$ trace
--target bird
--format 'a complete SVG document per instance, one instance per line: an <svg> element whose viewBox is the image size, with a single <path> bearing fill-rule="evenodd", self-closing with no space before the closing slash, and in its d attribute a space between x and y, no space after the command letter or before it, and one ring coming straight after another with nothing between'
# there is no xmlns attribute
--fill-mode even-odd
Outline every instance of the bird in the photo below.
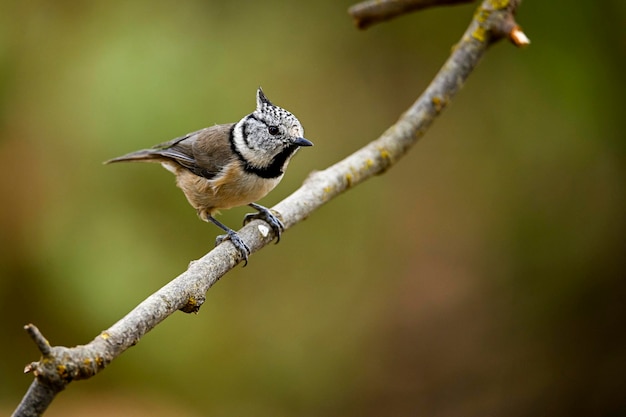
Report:
<svg viewBox="0 0 626 417"><path fill-rule="evenodd" d="M149 148L136 151L108 160L105 164L124 162L150 162L159 163L176 176L176 184L183 192L191 206L195 208L201 220L215 224L227 234L216 237L216 246L225 240L230 240L240 254L246 267L250 253L250 248L235 231L223 224L214 217L220 210L247 205L258 211L244 216L244 225L255 219L265 220L271 228L278 244L285 225L270 209L255 203L276 187L283 177L290 160L300 148L312 146L312 142L304 138L304 130L299 120L290 112L271 103L259 86L256 95L256 109L235 123L219 124L199 130Z"/></svg>

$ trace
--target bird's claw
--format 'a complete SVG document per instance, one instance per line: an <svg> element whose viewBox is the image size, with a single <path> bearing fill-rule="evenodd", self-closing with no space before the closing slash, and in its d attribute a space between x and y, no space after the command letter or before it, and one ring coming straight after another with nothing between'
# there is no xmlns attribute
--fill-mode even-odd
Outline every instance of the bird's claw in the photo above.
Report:
<svg viewBox="0 0 626 417"><path fill-rule="evenodd" d="M244 268L248 263L248 257L250 254L250 249L235 231L231 231L224 235L218 235L216 238L216 246L220 244L226 240L230 240L231 242L239 252L244 262Z"/></svg>
<svg viewBox="0 0 626 417"><path fill-rule="evenodd" d="M270 226L273 231L276 238L276 243L280 242L281 234L284 230L284 226L282 222L278 217L279 213L275 212L277 215L273 214L271 210L255 204L254 208L259 211L256 213L252 213L246 214L244 218L243 223L245 225L251 221L259 219L265 221Z"/></svg>

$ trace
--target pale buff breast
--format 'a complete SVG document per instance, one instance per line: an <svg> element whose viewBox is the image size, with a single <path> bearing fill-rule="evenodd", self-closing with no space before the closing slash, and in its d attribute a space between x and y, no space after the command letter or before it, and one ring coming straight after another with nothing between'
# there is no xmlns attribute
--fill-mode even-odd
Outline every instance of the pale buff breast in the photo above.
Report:
<svg viewBox="0 0 626 417"><path fill-rule="evenodd" d="M236 164L230 164L225 171L215 179L209 180L194 174L185 169L179 169L177 175L177 184L182 190L190 203L198 212L201 218L205 220L207 215L213 215L216 211L246 205L262 198L270 192L281 180L283 176L273 179L264 179L252 174L247 174Z"/></svg>

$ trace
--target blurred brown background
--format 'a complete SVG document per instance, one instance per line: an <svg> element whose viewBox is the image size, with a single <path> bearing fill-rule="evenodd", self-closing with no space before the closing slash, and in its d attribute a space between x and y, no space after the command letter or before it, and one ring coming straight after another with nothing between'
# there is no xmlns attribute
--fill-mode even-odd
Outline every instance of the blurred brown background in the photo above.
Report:
<svg viewBox="0 0 626 417"><path fill-rule="evenodd" d="M626 138L623 119L626 65L626 3L620 0L597 3L525 0L517 17L533 44L522 51L502 42L490 50L464 89L422 141L392 170L346 193L285 234L282 242L253 255L247 268L237 267L213 288L198 316L176 313L94 379L73 384L55 400L47 415L220 416L626 416L626 237ZM40 356L21 326L33 321L55 345L85 344L212 247L218 229L200 222L167 171L152 165L102 166L101 161L217 123L235 121L254 109L255 88L262 86L270 99L298 115L315 147L300 152L280 186L261 203L271 206L297 188L311 170L325 168L381 134L416 98L437 71L468 24L476 5L428 10L357 32L346 12L350 1L70 1L0 2L0 328L0 409L7 414L16 406L33 377L21 375L24 365ZM238 227L246 208L225 211L220 220Z"/></svg>

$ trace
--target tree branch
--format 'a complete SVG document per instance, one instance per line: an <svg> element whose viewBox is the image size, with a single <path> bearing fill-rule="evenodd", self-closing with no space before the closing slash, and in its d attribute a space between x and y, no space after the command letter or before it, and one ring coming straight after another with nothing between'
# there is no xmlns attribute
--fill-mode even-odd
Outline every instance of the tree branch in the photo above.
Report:
<svg viewBox="0 0 626 417"><path fill-rule="evenodd" d="M276 205L273 209L280 213L286 229L305 219L317 209L343 192L376 175L383 173L399 160L423 135L427 129L461 88L490 44L514 31L523 33L513 20L513 14L521 0L485 0L475 13L472 21L447 61L419 99L389 128L377 139L341 161L322 171L312 173L298 190ZM219 279L241 261L239 253L230 242L226 241L198 260L190 263L189 269L146 299L124 317L87 344L74 347L51 346L33 324L24 326L42 353L41 359L26 366L25 373L32 372L36 377L12 416L39 416L44 412L56 395L74 380L86 379L96 374L153 328L176 311L197 312L205 300L205 294ZM271 242L273 237L264 222L255 219L238 232L254 253Z"/></svg>
<svg viewBox="0 0 626 417"><path fill-rule="evenodd" d="M476 0L368 0L352 6L348 9L348 13L353 17L355 25L360 29L365 29L371 25L395 18L401 15L431 7L471 3Z"/></svg>

